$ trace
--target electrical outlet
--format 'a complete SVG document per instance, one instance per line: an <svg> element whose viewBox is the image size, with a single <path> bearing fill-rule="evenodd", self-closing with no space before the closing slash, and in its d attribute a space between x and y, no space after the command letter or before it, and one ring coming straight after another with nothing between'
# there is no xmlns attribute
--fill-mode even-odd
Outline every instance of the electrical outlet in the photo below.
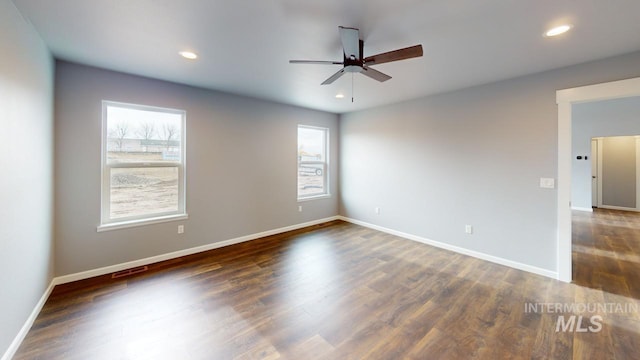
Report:
<svg viewBox="0 0 640 360"><path fill-rule="evenodd" d="M474 233L473 232L473 226L471 225L465 225L465 233L470 234Z"/></svg>
<svg viewBox="0 0 640 360"><path fill-rule="evenodd" d="M298 211L300 212L304 211L303 210L302 206L298 206Z"/></svg>
<svg viewBox="0 0 640 360"><path fill-rule="evenodd" d="M375 207L375 208L374 210L377 215L380 215L380 207Z"/></svg>
<svg viewBox="0 0 640 360"><path fill-rule="evenodd" d="M184 232L184 225L178 225L178 231L177 229L178 234L183 234Z"/></svg>

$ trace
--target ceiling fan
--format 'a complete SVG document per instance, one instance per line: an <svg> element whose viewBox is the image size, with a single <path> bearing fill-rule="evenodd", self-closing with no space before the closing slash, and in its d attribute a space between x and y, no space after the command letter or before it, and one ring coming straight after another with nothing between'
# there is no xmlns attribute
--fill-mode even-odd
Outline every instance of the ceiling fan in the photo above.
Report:
<svg viewBox="0 0 640 360"><path fill-rule="evenodd" d="M391 76L385 74L371 68L370 66L379 64L407 59L417 57L421 57L423 53L422 45L417 45L374 55L363 58L363 48L364 42L359 38L359 29L339 26L339 30L343 49L343 61L290 60L289 63L301 64L343 65L343 68L324 81L321 85L327 85L332 83L347 72L354 73L360 73L381 82L391 79Z"/></svg>

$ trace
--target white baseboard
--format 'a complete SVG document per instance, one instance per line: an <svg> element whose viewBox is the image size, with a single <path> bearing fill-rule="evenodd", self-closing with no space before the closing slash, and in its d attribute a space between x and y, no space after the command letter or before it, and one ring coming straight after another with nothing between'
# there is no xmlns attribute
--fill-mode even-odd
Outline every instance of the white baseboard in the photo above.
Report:
<svg viewBox="0 0 640 360"><path fill-rule="evenodd" d="M275 229L231 239L191 248L123 263L108 266L90 270L57 277L53 279L54 285L62 284L80 280L86 279L136 267L147 265L158 262L198 253L236 244L286 232L331 221L338 220L340 216L334 216L326 218L303 223Z"/></svg>
<svg viewBox="0 0 640 360"><path fill-rule="evenodd" d="M0 360L10 360L15 354L24 339L28 333L47 300L53 289L55 285L53 279L36 305L20 330Z"/></svg>
<svg viewBox="0 0 640 360"><path fill-rule="evenodd" d="M589 207L589 208L582 207L578 207L572 206L571 208L572 210L588 212L593 212L593 208Z"/></svg>
<svg viewBox="0 0 640 360"><path fill-rule="evenodd" d="M558 279L558 272L548 270L510 260L456 246L440 242L414 235L379 226L362 221L342 216L338 219L362 226L411 240L443 249L470 256L483 260L536 274L555 279Z"/></svg>
<svg viewBox="0 0 640 360"><path fill-rule="evenodd" d="M603 205L599 205L598 207L603 209L620 210L625 211L640 212L640 209L634 208L623 207L617 206Z"/></svg>

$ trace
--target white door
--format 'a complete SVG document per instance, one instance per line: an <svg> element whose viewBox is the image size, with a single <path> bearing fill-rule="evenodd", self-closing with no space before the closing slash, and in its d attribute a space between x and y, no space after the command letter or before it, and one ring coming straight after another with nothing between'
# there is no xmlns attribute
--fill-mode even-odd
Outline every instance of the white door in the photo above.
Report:
<svg viewBox="0 0 640 360"><path fill-rule="evenodd" d="M598 151L598 141L595 139L591 139L591 169L592 183L591 187L592 193L592 207L597 207L598 205L598 163L597 159Z"/></svg>

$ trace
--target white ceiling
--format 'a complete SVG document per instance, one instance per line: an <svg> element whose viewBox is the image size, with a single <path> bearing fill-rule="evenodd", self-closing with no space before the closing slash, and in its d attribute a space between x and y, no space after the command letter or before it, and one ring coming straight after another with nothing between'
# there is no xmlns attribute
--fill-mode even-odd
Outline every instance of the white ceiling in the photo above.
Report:
<svg viewBox="0 0 640 360"><path fill-rule="evenodd" d="M630 0L322 0L13 0L18 9L36 28L56 58L139 75L338 113L353 111L401 101L640 50L640 0ZM338 70L341 66L288 64L288 59L332 60L342 61L342 52L338 30L339 25L358 28L365 43L365 56L418 44L423 44L424 57L374 66L378 70L390 75L394 78L382 84L357 73L354 78L355 102L350 103L352 76L346 75L331 85L320 86L321 82ZM557 38L543 38L542 33L550 26L567 22L575 25L572 31ZM178 57L178 50L193 50L201 56L195 62ZM334 98L338 91L346 95L344 99Z"/></svg>

